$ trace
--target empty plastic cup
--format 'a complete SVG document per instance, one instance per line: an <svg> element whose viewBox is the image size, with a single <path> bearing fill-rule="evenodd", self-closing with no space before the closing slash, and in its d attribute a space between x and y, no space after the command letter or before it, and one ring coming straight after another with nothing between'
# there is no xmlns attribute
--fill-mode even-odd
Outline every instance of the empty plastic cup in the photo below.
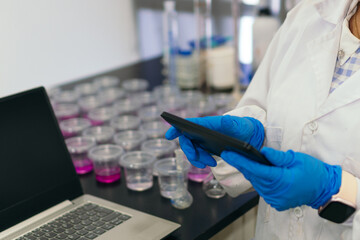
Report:
<svg viewBox="0 0 360 240"><path fill-rule="evenodd" d="M105 75L105 76L98 77L94 79L93 83L99 88L102 89L114 87L120 85L120 79L118 77L109 75Z"/></svg>
<svg viewBox="0 0 360 240"><path fill-rule="evenodd" d="M64 137L64 138L68 138L80 135L81 132L87 128L91 126L91 124L89 120L84 118L71 118L73 119L68 119L61 122L60 123L60 128Z"/></svg>
<svg viewBox="0 0 360 240"><path fill-rule="evenodd" d="M162 113L162 109L158 106L147 106L149 107L140 108L142 109L138 110L138 115L142 121L143 122L147 122L151 121L160 120L161 119L160 114Z"/></svg>
<svg viewBox="0 0 360 240"><path fill-rule="evenodd" d="M98 91L99 87L96 85L92 83L80 83L75 86L75 91L81 96L85 96L94 94Z"/></svg>
<svg viewBox="0 0 360 240"><path fill-rule="evenodd" d="M153 154L159 159L169 157L173 157L174 155L174 151L177 147L175 143L166 139L160 138L158 139L147 140L141 144L141 150L144 151L149 152Z"/></svg>
<svg viewBox="0 0 360 240"><path fill-rule="evenodd" d="M151 139L156 138L164 138L165 136L165 134L170 127L170 126L163 121L159 120L161 121L152 121L144 123L140 126L140 130L144 132L147 136L147 138Z"/></svg>
<svg viewBox="0 0 360 240"><path fill-rule="evenodd" d="M184 166L181 169L182 172L179 173L179 169L177 169L175 158L167 158L156 161L154 165L154 169L158 174L158 180L160 191L161 196L168 198L172 198L178 195L177 194L176 190L182 189L178 187L179 181L179 174L183 180L184 187L187 188L187 174L190 167L190 162L183 161Z"/></svg>
<svg viewBox="0 0 360 240"><path fill-rule="evenodd" d="M77 104L67 103L58 103L60 104L55 104L53 107L55 115L59 121L67 120L68 119L75 118L79 117L80 111L80 109L78 105Z"/></svg>
<svg viewBox="0 0 360 240"><path fill-rule="evenodd" d="M88 137L80 136L82 137L76 137L70 138L65 141L73 162L75 169L78 174L85 174L91 171L92 171L93 167L92 161L89 159L88 154L89 150L95 146L95 139Z"/></svg>
<svg viewBox="0 0 360 240"><path fill-rule="evenodd" d="M122 99L115 102L114 101L113 107L117 110L120 115L137 115L137 111L142 107L142 105L140 101L135 99Z"/></svg>
<svg viewBox="0 0 360 240"><path fill-rule="evenodd" d="M79 97L79 94L74 90L64 90L66 91L61 91L55 94L54 94L53 98L56 103L76 103Z"/></svg>
<svg viewBox="0 0 360 240"><path fill-rule="evenodd" d="M130 130L134 130L138 129L141 123L141 121L139 117L131 115L123 115L114 118L110 120L110 126L114 128L117 132L122 131Z"/></svg>
<svg viewBox="0 0 360 240"><path fill-rule="evenodd" d="M131 151L140 150L140 144L146 140L146 134L140 131L134 131L131 130L127 131L123 131L118 133L114 135L113 139L115 144L119 145L124 148L125 151Z"/></svg>
<svg viewBox="0 0 360 240"><path fill-rule="evenodd" d="M145 152L138 151L134 151L125 154L121 157L120 164L124 167L126 183L127 187L132 190L139 191L143 191L152 187L153 185L153 164L157 158L153 154Z"/></svg>
<svg viewBox="0 0 360 240"><path fill-rule="evenodd" d="M98 94L104 101L106 105L111 104L112 104L117 100L126 97L125 92L123 89L117 88L108 88L101 90Z"/></svg>
<svg viewBox="0 0 360 240"><path fill-rule="evenodd" d="M156 98L154 94L152 92L144 91L145 92L141 92L133 94L134 95L129 96L130 98L140 102L142 105L143 106L147 106L151 105L156 104Z"/></svg>
<svg viewBox="0 0 360 240"><path fill-rule="evenodd" d="M105 102L103 98L97 95L89 95L87 96L82 97L78 100L78 104L80 107L80 109L84 117L86 117L89 111L96 108L100 107L105 104Z"/></svg>
<svg viewBox="0 0 360 240"><path fill-rule="evenodd" d="M93 126L97 126L102 125L110 121L110 119L118 115L118 112L112 107L99 107L101 108L96 108L89 111L88 116L87 116Z"/></svg>
<svg viewBox="0 0 360 240"><path fill-rule="evenodd" d="M95 138L95 139L98 144L104 144L111 143L114 135L115 131L112 127L106 126L94 126L96 127L91 127L84 130L82 134L84 136L92 137Z"/></svg>
<svg viewBox="0 0 360 240"><path fill-rule="evenodd" d="M104 145L100 145L90 149L89 154L90 159L93 161L94 167L94 171L96 176L96 180L100 182L107 183L111 183L116 181L120 179L121 173L119 162L121 156L124 152L123 148L119 146L110 144L106 144Z"/></svg>
<svg viewBox="0 0 360 240"><path fill-rule="evenodd" d="M125 92L132 93L145 91L148 88L149 84L147 80L143 79L128 79L123 82L122 87L127 91Z"/></svg>

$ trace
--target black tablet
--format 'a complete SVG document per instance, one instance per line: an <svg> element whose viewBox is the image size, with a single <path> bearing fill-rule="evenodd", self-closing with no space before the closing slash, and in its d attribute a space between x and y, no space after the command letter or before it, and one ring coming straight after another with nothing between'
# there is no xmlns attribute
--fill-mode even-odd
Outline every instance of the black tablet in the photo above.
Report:
<svg viewBox="0 0 360 240"><path fill-rule="evenodd" d="M258 150L249 144L245 142L221 133L199 125L187 120L174 115L167 112L163 112L160 116L170 124L179 130L195 144L199 146L211 154L215 155L220 156L222 151L227 150L235 151L246 157L262 164L268 165L272 165Z"/></svg>

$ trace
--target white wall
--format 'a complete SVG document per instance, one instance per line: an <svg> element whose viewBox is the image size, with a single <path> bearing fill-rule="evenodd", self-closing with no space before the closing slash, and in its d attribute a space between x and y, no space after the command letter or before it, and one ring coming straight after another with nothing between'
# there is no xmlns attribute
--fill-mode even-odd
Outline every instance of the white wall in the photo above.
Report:
<svg viewBox="0 0 360 240"><path fill-rule="evenodd" d="M40 85L50 86L68 81L74 80L128 64L139 59L137 48L135 18L132 0L0 0L0 96L6 94Z"/></svg>

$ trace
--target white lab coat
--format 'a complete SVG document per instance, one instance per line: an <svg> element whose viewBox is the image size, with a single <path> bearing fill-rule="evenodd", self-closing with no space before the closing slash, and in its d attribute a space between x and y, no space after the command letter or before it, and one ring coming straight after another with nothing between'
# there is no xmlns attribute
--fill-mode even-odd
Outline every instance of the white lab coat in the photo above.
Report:
<svg viewBox="0 0 360 240"><path fill-rule="evenodd" d="M351 0L304 0L292 10L288 14L287 18L270 45L266 54L248 89L236 109L228 113L232 115L255 117L264 123L266 136L265 145L284 151L291 149L305 153L333 165L341 165L343 169L359 178L360 174L360 71L357 72L329 95L329 91L335 66L343 20L346 16ZM260 197L255 238L256 240L287 239L329 240L334 239L360 239L360 216L356 216L357 220L348 224L334 224L319 217L317 211L307 206L303 206L280 212L272 208ZM213 168L213 172L231 195L236 196L251 186L238 171L226 164L221 160L217 167ZM360 190L358 190L357 205L360 206Z"/></svg>

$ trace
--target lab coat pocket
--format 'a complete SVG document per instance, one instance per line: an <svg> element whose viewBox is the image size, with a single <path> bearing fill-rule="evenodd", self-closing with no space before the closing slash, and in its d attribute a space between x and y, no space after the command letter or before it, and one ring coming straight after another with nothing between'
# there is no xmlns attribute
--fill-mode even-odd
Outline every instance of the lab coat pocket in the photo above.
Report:
<svg viewBox="0 0 360 240"><path fill-rule="evenodd" d="M265 131L265 146L273 148L279 150L281 149L281 146L283 134L283 129L280 127L267 127Z"/></svg>
<svg viewBox="0 0 360 240"><path fill-rule="evenodd" d="M360 159L358 159L356 160L348 156L347 156L343 162L342 167L342 169L350 173L354 176L360 178Z"/></svg>

